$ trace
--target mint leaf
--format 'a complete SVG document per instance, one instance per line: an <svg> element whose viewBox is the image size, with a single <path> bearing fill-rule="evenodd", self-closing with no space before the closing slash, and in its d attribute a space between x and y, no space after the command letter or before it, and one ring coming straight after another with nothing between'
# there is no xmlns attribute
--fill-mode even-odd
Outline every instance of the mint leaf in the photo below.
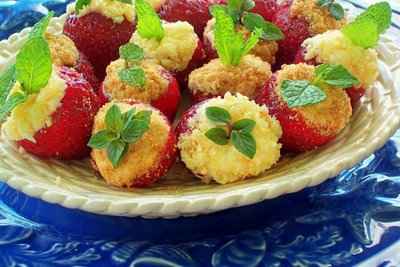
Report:
<svg viewBox="0 0 400 267"><path fill-rule="evenodd" d="M107 147L107 154L108 158L111 162L114 168L118 167L118 164L119 166L121 160L128 150L130 146L121 140L114 140L116 141L112 141Z"/></svg>
<svg viewBox="0 0 400 267"><path fill-rule="evenodd" d="M16 74L16 70L15 65L12 65L1 74L0 79L0 106L2 106L5 102L10 92L14 85L16 80L15 78Z"/></svg>
<svg viewBox="0 0 400 267"><path fill-rule="evenodd" d="M126 60L130 62L138 62L144 59L144 50L140 47L138 45L131 43L129 43L124 45L119 48L119 53L121 58Z"/></svg>
<svg viewBox="0 0 400 267"><path fill-rule="evenodd" d="M17 55L16 60L16 78L22 85L24 90L28 93L35 93L47 85L51 75L52 71L52 63L50 51L49 47L46 41L43 37L35 37L28 40L23 46Z"/></svg>
<svg viewBox="0 0 400 267"><path fill-rule="evenodd" d="M11 95L0 108L0 122L4 120L13 109L20 104L24 103L27 99L27 95L23 93L18 92Z"/></svg>
<svg viewBox="0 0 400 267"><path fill-rule="evenodd" d="M379 39L379 35L378 26L374 20L367 18L357 20L347 25L342 28L342 33L350 40L356 45L365 48L374 48L377 44Z"/></svg>
<svg viewBox="0 0 400 267"><path fill-rule="evenodd" d="M225 10L227 14L231 16L235 24L239 22L242 15L244 11L248 11L254 8L256 3L252 0L228 0L227 6L226 6Z"/></svg>
<svg viewBox="0 0 400 267"><path fill-rule="evenodd" d="M284 100L288 105L289 108L300 107L319 103L326 99L326 95L324 91L318 87L313 85L309 81L301 80L286 80L282 82L281 89L282 95Z"/></svg>
<svg viewBox="0 0 400 267"><path fill-rule="evenodd" d="M344 18L345 16L345 11L343 7L339 4L337 3L333 3L333 4L329 6L329 11L332 16L337 20L340 20Z"/></svg>
<svg viewBox="0 0 400 267"><path fill-rule="evenodd" d="M355 77L345 68L341 65L327 64L323 64L316 67L315 73L316 75L316 80L336 87L343 88L348 88L360 84L359 80Z"/></svg>
<svg viewBox="0 0 400 267"><path fill-rule="evenodd" d="M141 111L137 113L136 113L130 121L128 121L123 130L121 133L122 140L127 143L131 144L137 142L150 128L150 126L152 111Z"/></svg>
<svg viewBox="0 0 400 267"><path fill-rule="evenodd" d="M132 4L132 0L116 0L122 3L131 4Z"/></svg>
<svg viewBox="0 0 400 267"><path fill-rule="evenodd" d="M206 110L206 115L208 119L214 122L220 123L224 123L226 124L230 123L231 119L231 117L228 111L222 108L214 106L210 107L207 107Z"/></svg>
<svg viewBox="0 0 400 267"><path fill-rule="evenodd" d="M75 10L76 14L80 14L78 13L86 6L90 5L91 1L92 0L77 0L75 4Z"/></svg>
<svg viewBox="0 0 400 267"><path fill-rule="evenodd" d="M54 15L54 12L50 11L47 15L48 16L43 17L39 22L34 25L29 35L29 38L38 37L43 37L45 33L46 32L51 19Z"/></svg>
<svg viewBox="0 0 400 267"><path fill-rule="evenodd" d="M374 20L377 25L378 29L378 33L380 34L384 32L389 28L391 24L392 14L392 10L390 4L387 2L381 2L376 4L375 4L368 7L367 10L360 14L356 19L356 21L358 20L369 19Z"/></svg>
<svg viewBox="0 0 400 267"><path fill-rule="evenodd" d="M232 131L231 135L231 139L234 146L238 151L247 157L251 159L253 159L256 153L256 142L254 138L250 133L243 131Z"/></svg>
<svg viewBox="0 0 400 267"><path fill-rule="evenodd" d="M245 132L250 133L252 132L256 125L256 123L254 120L248 119L243 119L234 123L232 128L233 130Z"/></svg>
<svg viewBox="0 0 400 267"><path fill-rule="evenodd" d="M216 144L221 145L225 145L229 143L229 137L226 131L222 128L216 127L218 128L213 128L207 131L205 134L207 138Z"/></svg>
<svg viewBox="0 0 400 267"><path fill-rule="evenodd" d="M274 24L265 20L263 17L257 14L253 13L246 12L242 18L242 22L245 27L250 31L254 31L257 28L261 28L262 32L261 38L264 40L275 41L280 40L284 38L284 36L281 30Z"/></svg>
<svg viewBox="0 0 400 267"><path fill-rule="evenodd" d="M93 135L89 141L88 146L94 149L104 149L114 140L115 140L112 133L111 133L107 130L103 130Z"/></svg>
<svg viewBox="0 0 400 267"><path fill-rule="evenodd" d="M137 30L141 37L147 39L155 39L159 41L163 39L164 35L164 30L162 26L162 23L156 12L154 10L152 6L144 0L135 0L135 6L137 17Z"/></svg>
<svg viewBox="0 0 400 267"><path fill-rule="evenodd" d="M145 73L143 69L137 66L133 66L133 67L126 69L121 70L118 74L121 81L131 86L136 86L141 88L144 87L146 81L146 77Z"/></svg>
<svg viewBox="0 0 400 267"><path fill-rule="evenodd" d="M131 108L130 110L124 113L123 113L122 117L124 126L128 124L134 117L136 113L136 109L135 108Z"/></svg>
<svg viewBox="0 0 400 267"><path fill-rule="evenodd" d="M256 28L251 34L249 38L247 40L242 48L241 55L244 55L250 52L258 42L262 34L262 30L260 28ZM238 60L238 64L240 61L240 57Z"/></svg>
<svg viewBox="0 0 400 267"><path fill-rule="evenodd" d="M332 4L333 1L331 0L318 0L317 3L318 5L322 7L326 7Z"/></svg>
<svg viewBox="0 0 400 267"><path fill-rule="evenodd" d="M118 105L114 104L108 109L106 114L105 121L106 126L107 130L111 131L115 133L119 133L122 130L123 126L123 119L121 111Z"/></svg>

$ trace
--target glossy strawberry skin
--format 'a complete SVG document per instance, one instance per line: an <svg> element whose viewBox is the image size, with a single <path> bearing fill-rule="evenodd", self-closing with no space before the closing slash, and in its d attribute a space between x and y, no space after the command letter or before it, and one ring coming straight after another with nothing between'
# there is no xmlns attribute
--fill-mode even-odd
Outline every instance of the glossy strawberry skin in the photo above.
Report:
<svg viewBox="0 0 400 267"><path fill-rule="evenodd" d="M277 13L278 7L277 0L255 0L255 7L250 11L252 12L260 14L264 19L271 22L275 20L276 16L276 11Z"/></svg>
<svg viewBox="0 0 400 267"><path fill-rule="evenodd" d="M93 12L86 15L79 17L74 14L69 15L64 25L64 33L74 41L78 49L86 55L95 68L97 77L102 80L105 76L105 71L110 62L118 58L119 47L129 41L135 29L135 24L125 20L121 23L116 23L111 19L99 13Z"/></svg>
<svg viewBox="0 0 400 267"><path fill-rule="evenodd" d="M275 93L275 88L277 85L275 74L265 86L261 93L256 99L256 103L267 106L269 111L270 115L275 117L280 122L283 132L280 143L282 143L284 151L295 152L303 152L315 149L335 139L335 136L326 136L322 135L305 121L301 114L288 107L287 104L280 100L279 96Z"/></svg>
<svg viewBox="0 0 400 267"><path fill-rule="evenodd" d="M189 123L190 119L196 114L199 107L202 102L201 102L192 106L187 110L185 111L179 120L179 121L176 127L175 132L178 139L179 141L180 136L185 133L189 133L190 132Z"/></svg>
<svg viewBox="0 0 400 267"><path fill-rule="evenodd" d="M290 64L294 61L296 54L304 40L310 37L309 24L303 19L290 17L290 3L285 3L278 7L276 15L275 23L282 31L285 37L280 41L278 42L279 46L279 49L277 57L277 65L278 67L284 64Z"/></svg>
<svg viewBox="0 0 400 267"><path fill-rule="evenodd" d="M347 94L349 97L351 101L351 105L353 108L359 103L361 98L365 95L366 91L366 89L362 87L354 87L353 85L353 87L345 89ZM295 64L302 63L306 63L310 65L315 65L315 66L319 65L315 59L305 60L305 56L306 50L305 48L301 47L296 54L295 60Z"/></svg>
<svg viewBox="0 0 400 267"><path fill-rule="evenodd" d="M186 21L190 23L195 29L196 33L200 36L202 36L205 27L207 23L211 18L209 11L209 7L215 4L220 4L224 2L223 0L167 0L161 7L159 12L160 16L163 20L171 22L182 21Z"/></svg>
<svg viewBox="0 0 400 267"><path fill-rule="evenodd" d="M90 138L95 115L100 107L99 99L88 82L75 70L64 67L59 70L59 75L67 84L65 95L61 101L60 105L52 115L52 125L39 131L34 135L35 143L27 140L18 141L18 144L26 150L26 151L42 158L53 158L63 160L69 160L80 159L88 156L90 151L86 144Z"/></svg>
<svg viewBox="0 0 400 267"><path fill-rule="evenodd" d="M100 87L100 82L95 73L95 70L93 66L86 56L82 53L80 53L80 56L78 61L75 67L73 68L83 75L84 78L92 85L93 89L97 92Z"/></svg>

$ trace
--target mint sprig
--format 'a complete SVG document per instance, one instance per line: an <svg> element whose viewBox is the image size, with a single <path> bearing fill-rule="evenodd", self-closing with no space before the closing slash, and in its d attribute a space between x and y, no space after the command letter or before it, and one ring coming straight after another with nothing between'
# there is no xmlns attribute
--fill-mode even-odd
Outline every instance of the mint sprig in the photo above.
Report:
<svg viewBox="0 0 400 267"><path fill-rule="evenodd" d="M114 168L117 168L129 149L129 145L133 144L140 140L146 132L150 129L150 126L152 111L142 111L136 112L135 107L124 113L122 113L118 105L114 104L107 110L105 121L106 129L105 129L94 134L89 141L88 146L93 149L106 150L107 152L107 156Z"/></svg>
<svg viewBox="0 0 400 267"><path fill-rule="evenodd" d="M312 82L305 80L284 80L281 85L282 96L284 101L286 102L289 108L300 107L310 105L317 104L325 100L328 97L322 88L326 86L332 86L341 89L345 89L354 86L359 85L359 80L355 77L341 65L323 64L315 68L315 77Z"/></svg>
<svg viewBox="0 0 400 267"><path fill-rule="evenodd" d="M144 70L138 65L144 58L144 53L143 49L136 45L137 44L129 43L128 44L121 46L119 50L120 58L124 59L127 64L126 68L121 70L118 74L121 81L131 86L135 86L141 88L145 87L146 79L146 75Z"/></svg>
<svg viewBox="0 0 400 267"><path fill-rule="evenodd" d="M165 35L164 30L162 26L162 23L158 15L150 4L144 0L135 0L135 6L137 17L137 30L139 34L142 38L149 39L155 39L161 41Z"/></svg>
<svg viewBox="0 0 400 267"><path fill-rule="evenodd" d="M320 7L325 8L330 12L331 16L335 18L336 20L340 20L344 18L345 14L345 10L344 9L340 4L335 2L335 0L318 0L317 3Z"/></svg>
<svg viewBox="0 0 400 267"><path fill-rule="evenodd" d="M30 38L37 37L43 37L45 33L46 32L51 19L53 18L55 12L51 11L37 23L34 25L29 35Z"/></svg>
<svg viewBox="0 0 400 267"><path fill-rule="evenodd" d="M254 30L249 38L245 41L240 33L236 32L234 23L231 17L226 13L225 9L220 6L214 6L212 9L212 14L216 20L214 31L216 49L220 59L225 65L229 65L236 66L240 63L241 58L249 52L257 43L262 34L262 30L258 28Z"/></svg>
<svg viewBox="0 0 400 267"><path fill-rule="evenodd" d="M380 35L386 31L390 27L391 23L392 15L392 10L388 2L380 2L371 6L357 17L354 21L343 27L342 30L343 34L356 45L365 48L371 48L376 47L379 40Z"/></svg>
<svg viewBox="0 0 400 267"><path fill-rule="evenodd" d="M218 145L226 145L232 142L233 146L241 153L247 157L253 159L256 153L256 142L254 138L251 133L254 129L256 125L256 121L249 119L243 119L233 123L231 123L231 116L227 110L216 106L206 107L206 115L209 120L219 125L219 126L209 129L205 134L206 137L213 142Z"/></svg>

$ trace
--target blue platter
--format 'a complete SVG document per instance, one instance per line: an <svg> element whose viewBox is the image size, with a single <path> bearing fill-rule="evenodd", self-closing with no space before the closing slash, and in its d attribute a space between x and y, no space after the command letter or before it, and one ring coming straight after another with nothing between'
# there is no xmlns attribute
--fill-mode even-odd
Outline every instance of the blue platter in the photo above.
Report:
<svg viewBox="0 0 400 267"><path fill-rule="evenodd" d="M167 220L134 219L95 215L46 203L28 196L0 183L0 266L38 266L42 267L77 266L241 266L249 267L286 266L314 266L318 267L333 266L400 266L400 131L386 145L369 158L347 171L319 186L252 206L233 209L205 216ZM4 1L0 2L0 40L38 20L50 8L60 14L64 12L67 0L54 1L38 0Z"/></svg>

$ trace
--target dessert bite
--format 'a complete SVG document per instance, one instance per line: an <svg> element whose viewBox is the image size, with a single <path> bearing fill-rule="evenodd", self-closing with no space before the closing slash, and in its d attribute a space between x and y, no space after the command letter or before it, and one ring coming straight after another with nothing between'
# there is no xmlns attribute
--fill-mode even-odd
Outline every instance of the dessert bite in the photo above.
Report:
<svg viewBox="0 0 400 267"><path fill-rule="evenodd" d="M263 60L271 64L271 65L275 63L276 59L275 57L278 51L278 41L284 38L282 31L274 24L264 19L261 15L250 12L256 4L251 0L242 0L238 1L234 0L228 0L227 5L225 6L219 6L225 9L226 13L230 15L235 24L235 30L241 34L247 39L255 28L258 28L262 30L262 34L258 43L251 49L249 53L259 57ZM206 53L209 60L219 57L218 56L215 46L215 37L214 35L215 19L211 19L207 24L204 33L203 40Z"/></svg>
<svg viewBox="0 0 400 267"><path fill-rule="evenodd" d="M78 49L86 55L95 68L97 77L102 80L105 75L105 71L110 62L118 58L118 50L120 46L128 42L132 35L135 29L135 11L133 5L128 1L100 0L78 0L68 7L68 16L64 25L64 33L73 40Z"/></svg>
<svg viewBox="0 0 400 267"><path fill-rule="evenodd" d="M183 115L177 127L178 143L181 159L192 172L203 181L207 183L214 181L220 184L230 183L258 175L270 168L279 160L281 146L278 142L282 133L279 123L269 115L266 107L258 105L246 97L239 94L235 95L228 93L223 97L212 98L194 106Z"/></svg>
<svg viewBox="0 0 400 267"><path fill-rule="evenodd" d="M176 139L174 131L168 121L166 117L157 110L148 105L131 102L113 102L107 104L101 108L96 116L93 128L93 134L88 145L93 149L91 153L92 163L94 167L106 181L110 185L129 188L136 187L146 187L151 185L157 181L166 174L176 159Z"/></svg>
<svg viewBox="0 0 400 267"><path fill-rule="evenodd" d="M214 30L215 32L215 42L219 58L211 60L210 62L192 72L189 76L188 87L194 101L198 102L212 97L225 95L226 92L239 93L252 99L256 97L266 81L272 76L270 64L253 55L247 55L256 45L262 34L262 30L257 27L245 41L241 33L235 31L235 27L234 22L231 16L227 14L224 8L216 5L213 9L213 15L216 19Z"/></svg>
<svg viewBox="0 0 400 267"><path fill-rule="evenodd" d="M2 131L6 139L14 141L27 152L43 158L50 158L68 160L85 158L90 152L86 144L90 137L94 117L100 106L100 100L89 83L85 80L81 74L74 70L66 67L59 67L52 64L51 50L44 36L45 28L41 28L39 23L35 28L17 55L15 65L11 66L1 79L4 83L1 89L4 96L0 101L0 120L5 120L2 126Z"/></svg>
<svg viewBox="0 0 400 267"><path fill-rule="evenodd" d="M259 105L266 105L271 115L277 118L282 127L283 133L281 140L283 147L286 151L297 152L302 152L314 149L323 145L334 139L345 127L348 123L352 115L352 109L349 98L343 89L356 85L360 82L353 76L341 65L331 65L325 64L317 67L302 63L295 65L284 65L282 69L276 72L270 80L265 86L261 94L256 101Z"/></svg>
<svg viewBox="0 0 400 267"><path fill-rule="evenodd" d="M345 13L343 7L338 3L333 0L326 0L322 1L314 0L285 0L279 6L276 15L275 24L282 30L285 37L283 40L279 41L278 65L293 63L297 51L305 39L333 29L340 29L346 22Z"/></svg>
<svg viewBox="0 0 400 267"><path fill-rule="evenodd" d="M134 44L130 43L120 47L120 58L109 65L107 69L107 74L102 86L101 94L103 99L110 100L118 100L133 99L139 102L149 104L158 109L172 121L177 111L181 98L179 86L176 80L172 74L153 60L149 59L144 59L144 50Z"/></svg>
<svg viewBox="0 0 400 267"><path fill-rule="evenodd" d="M389 3L383 2L371 6L353 21L340 30L332 30L315 36L304 41L301 49L298 51L295 62L305 62L316 65L321 64L341 64L353 75L361 82L358 86L346 89L354 107L358 103L360 99L365 93L366 89L372 85L378 77L378 57L375 49L379 39L379 35L383 33L390 27L391 19L391 9Z"/></svg>
<svg viewBox="0 0 400 267"><path fill-rule="evenodd" d="M132 37L131 42L139 46L144 50L146 58L151 58L168 70L175 74L179 82L185 83L188 73L195 68L202 64L205 56L202 44L194 30L193 26L186 21L168 22L162 22L149 3L144 0L137 0L135 5L137 16L137 29Z"/></svg>

